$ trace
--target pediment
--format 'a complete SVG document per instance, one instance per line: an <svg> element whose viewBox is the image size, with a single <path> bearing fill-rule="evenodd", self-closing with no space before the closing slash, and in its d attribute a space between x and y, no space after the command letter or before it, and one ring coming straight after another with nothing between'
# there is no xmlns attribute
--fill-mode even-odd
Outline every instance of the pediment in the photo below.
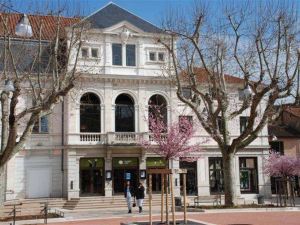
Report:
<svg viewBox="0 0 300 225"><path fill-rule="evenodd" d="M128 30L129 32L135 34L133 33L140 34L145 33L144 31L138 28L130 23L126 21L123 21L110 27L104 29L103 31L105 32L116 33L120 33L124 31L124 30Z"/></svg>

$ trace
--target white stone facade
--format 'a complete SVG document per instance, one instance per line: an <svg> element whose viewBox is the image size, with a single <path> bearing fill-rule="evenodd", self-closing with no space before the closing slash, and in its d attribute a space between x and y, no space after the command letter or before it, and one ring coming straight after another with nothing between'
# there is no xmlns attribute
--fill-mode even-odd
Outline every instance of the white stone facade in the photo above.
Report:
<svg viewBox="0 0 300 225"><path fill-rule="evenodd" d="M195 119L192 112L177 99L175 87L170 85L163 77L162 67L168 64L167 54L163 47L155 42L155 34L146 33L126 21L105 29L95 30L85 33L83 48L87 49L88 57L80 59L78 69L84 74L78 79L75 89L64 100L62 104L56 106L52 113L48 116L49 132L45 134L33 134L23 151L18 154L8 162L6 199L46 197L56 197L77 198L82 197L80 167L80 159L87 158L103 158L104 163L101 176L103 189L99 195L110 196L116 194L114 190L115 180L105 180L106 172L114 171L113 158L120 158L133 157L138 158L137 173L147 168L147 158L156 156L151 153L143 151L137 144L139 138L147 135L148 129L147 117L148 113L148 103L151 96L158 94L164 97L167 103L168 124L178 120L178 115L191 115ZM245 149L236 155L236 174L240 174L239 163L239 157L255 157L257 166L258 191L241 195L253 199L258 194L270 195L270 185L269 178L262 173L263 157L268 154L269 147L267 133L267 127L260 133L258 138ZM195 141L208 140L202 145L205 150L202 157L196 163L195 181L198 195L210 195L210 177L209 158L216 157L221 157L221 153L216 144L206 133L198 124ZM100 99L101 131L96 133L80 133L80 99L84 93L94 93ZM134 132L121 133L115 131L115 113L116 108L115 101L120 94L127 94L134 100ZM122 55L123 61L121 66L114 66L112 62L112 43L122 44ZM126 66L126 44L135 45L136 59L136 66ZM238 118L230 122L229 126L232 136L240 135L240 122ZM164 62L150 61L150 51L156 54L164 52ZM121 35L126 29L130 32L127 42L122 42ZM238 105L238 86L233 86L232 98L235 98ZM179 176L176 176L176 194L180 195ZM179 168L179 161L168 162L172 168ZM97 49L98 57L92 57L92 49ZM240 179L237 175L236 184L240 191ZM47 177L48 182L42 182ZM36 185L42 186L38 189ZM34 180L34 178L43 180ZM142 182L146 182L143 178Z"/></svg>

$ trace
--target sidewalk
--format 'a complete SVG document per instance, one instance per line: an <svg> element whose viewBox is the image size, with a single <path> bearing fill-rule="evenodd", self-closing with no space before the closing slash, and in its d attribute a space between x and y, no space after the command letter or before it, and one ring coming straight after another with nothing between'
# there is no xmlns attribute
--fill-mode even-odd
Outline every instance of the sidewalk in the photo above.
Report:
<svg viewBox="0 0 300 225"><path fill-rule="evenodd" d="M204 224L246 224L256 225L256 222L264 221L269 223L257 223L263 225L276 225L265 220L272 220L276 218L280 221L284 218L284 223L277 225L300 225L300 208L296 207L294 208L271 208L237 209L217 209L205 210L205 212L188 212L188 218L200 221ZM120 225L121 222L138 221L148 221L149 217L147 207L142 214L138 213L136 208L134 209L132 214L127 214L127 208L118 208L120 209L108 210L104 209L100 210L78 211L74 212L65 210L65 217L61 218L49 219L47 223L55 225L70 224L79 225L83 224L90 225ZM43 224L44 220L30 220L25 221L17 221L15 225L36 224ZM159 219L160 217L160 208L156 206L153 210L154 218ZM183 213L181 212L176 213L177 218L183 219ZM11 222L2 222L0 225L9 225ZM251 220L250 221L243 220L247 218ZM232 223L227 222L233 220ZM294 223L295 219L298 223ZM234 222L235 220L240 222Z"/></svg>

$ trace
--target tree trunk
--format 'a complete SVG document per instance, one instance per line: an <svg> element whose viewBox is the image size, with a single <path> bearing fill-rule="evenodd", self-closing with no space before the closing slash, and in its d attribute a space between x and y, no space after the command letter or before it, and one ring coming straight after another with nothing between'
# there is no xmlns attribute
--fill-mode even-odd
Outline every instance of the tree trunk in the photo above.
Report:
<svg viewBox="0 0 300 225"><path fill-rule="evenodd" d="M4 203L5 199L6 183L5 176L6 178L5 173L5 168L6 166L4 165L2 166L0 166L0 208Z"/></svg>
<svg viewBox="0 0 300 225"><path fill-rule="evenodd" d="M235 172L234 159L234 153L228 153L223 155L223 159L224 177L224 185L225 201L225 205L228 206L232 206L235 204L236 196Z"/></svg>

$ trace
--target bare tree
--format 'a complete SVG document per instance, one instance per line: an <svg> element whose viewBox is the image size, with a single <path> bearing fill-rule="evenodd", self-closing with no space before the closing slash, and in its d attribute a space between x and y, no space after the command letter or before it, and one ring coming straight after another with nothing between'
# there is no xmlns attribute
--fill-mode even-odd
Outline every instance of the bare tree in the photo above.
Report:
<svg viewBox="0 0 300 225"><path fill-rule="evenodd" d="M299 38L299 26L297 27L297 18L292 5L271 2L253 7L246 4L240 7L234 6L230 8L226 8L221 16L217 16L220 12L209 13L209 7L202 4L194 6L192 12L184 13L173 12L164 20L164 29L172 38L161 37L157 40L167 48L172 62L171 69L167 76L173 80L177 86L177 97L191 108L206 131L217 143L222 153L224 169L225 195L225 205L234 205L236 201L236 190L234 166L234 157L237 152L242 150L257 138L259 134L266 125L269 119L274 119L279 113L276 103L290 96L293 90L294 81L299 67L300 52L296 49L300 47ZM229 122L245 112L249 115L247 125L243 132L237 137L233 137ZM231 96L232 92L231 77L225 74L233 74L241 79L245 89L243 99L238 102ZM193 98L186 97L182 91L183 86L190 88L193 94Z"/></svg>
<svg viewBox="0 0 300 225"><path fill-rule="evenodd" d="M0 203L3 202L4 180L5 167L8 161L17 153L24 148L25 143L31 135L34 126L41 116L51 112L55 105L61 102L63 97L67 95L74 86L74 82L80 74L76 68L82 40L82 34L87 24L81 24L77 26L72 26L80 20L76 18L68 18L60 17L59 14L43 16L28 16L29 21L33 26L33 36L29 38L16 36L13 23L23 16L19 14L7 13L0 13L1 51L0 58L1 73L0 82L4 84L4 81L9 82L14 90L10 92L2 89L1 98L1 140L0 163L1 190ZM68 64L71 60L73 64Z"/></svg>

